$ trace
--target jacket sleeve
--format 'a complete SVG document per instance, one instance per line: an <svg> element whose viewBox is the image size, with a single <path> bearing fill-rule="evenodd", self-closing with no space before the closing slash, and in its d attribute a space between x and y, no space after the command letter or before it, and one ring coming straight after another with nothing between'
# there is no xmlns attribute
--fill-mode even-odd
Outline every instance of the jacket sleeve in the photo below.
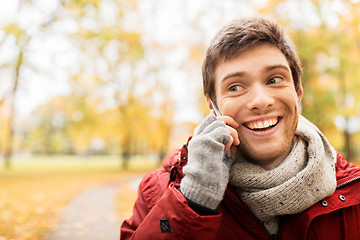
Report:
<svg viewBox="0 0 360 240"><path fill-rule="evenodd" d="M124 240L131 239L202 239L213 239L216 237L220 224L222 214L206 216L200 216L190 208L186 199L174 185L166 186L162 190L160 185L156 185L153 181L156 176L144 178L139 187L138 198L135 203L133 211L133 216L129 219L124 221L121 227L121 235L120 239Z"/></svg>

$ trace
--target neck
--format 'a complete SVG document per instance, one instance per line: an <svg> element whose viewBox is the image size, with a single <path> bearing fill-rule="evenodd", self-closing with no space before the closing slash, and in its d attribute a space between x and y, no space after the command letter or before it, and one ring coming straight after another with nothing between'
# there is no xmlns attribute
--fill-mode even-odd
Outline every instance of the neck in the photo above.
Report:
<svg viewBox="0 0 360 240"><path fill-rule="evenodd" d="M269 159L262 160L264 159L259 160L253 159L248 158L248 160L254 164L255 164L266 170L271 170L275 168L281 164L287 157L290 153L292 148L293 148L294 139L293 139L290 145L286 150L286 151L281 154L278 157Z"/></svg>

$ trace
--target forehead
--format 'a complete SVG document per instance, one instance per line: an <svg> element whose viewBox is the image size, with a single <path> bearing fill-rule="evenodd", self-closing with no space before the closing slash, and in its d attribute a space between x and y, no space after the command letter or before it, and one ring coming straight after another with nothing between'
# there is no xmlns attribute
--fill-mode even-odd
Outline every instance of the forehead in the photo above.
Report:
<svg viewBox="0 0 360 240"><path fill-rule="evenodd" d="M220 61L216 68L215 75L216 82L220 78L224 77L223 75L234 71L238 72L242 72L245 74L254 74L263 72L265 68L266 69L270 67L279 65L284 66L290 73L291 71L289 64L284 54L280 50L279 48L272 44L268 43L261 43L247 49L241 53L231 59L225 60Z"/></svg>

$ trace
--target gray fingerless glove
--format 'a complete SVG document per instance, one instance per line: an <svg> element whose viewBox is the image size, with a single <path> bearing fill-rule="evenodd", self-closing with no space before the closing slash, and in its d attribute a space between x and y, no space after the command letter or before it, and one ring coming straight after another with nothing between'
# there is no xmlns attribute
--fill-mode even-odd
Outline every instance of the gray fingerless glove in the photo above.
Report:
<svg viewBox="0 0 360 240"><path fill-rule="evenodd" d="M180 187L181 191L185 197L200 205L204 206L211 209L216 209L223 197L229 178L229 171L232 164L234 162L232 158L225 157L224 151L225 145L230 139L230 134L226 127L225 123L216 119L215 115L209 114L195 130L193 138L190 141L188 147L188 163L183 169L185 176L182 180Z"/></svg>

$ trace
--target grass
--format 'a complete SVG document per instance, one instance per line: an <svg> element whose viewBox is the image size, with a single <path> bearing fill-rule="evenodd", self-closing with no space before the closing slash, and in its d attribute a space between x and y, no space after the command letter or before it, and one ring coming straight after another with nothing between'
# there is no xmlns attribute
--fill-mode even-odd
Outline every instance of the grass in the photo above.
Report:
<svg viewBox="0 0 360 240"><path fill-rule="evenodd" d="M55 157L41 156L24 159L14 159L11 170L7 171L2 168L0 170L0 240L14 239L41 240L55 227L59 220L63 209L71 200L75 196L80 192L90 187L117 180L130 175L143 173L150 171L157 165L147 159L141 158L132 159L129 164L129 169L126 171L120 169L120 162L117 156L96 157L82 158L71 156Z"/></svg>

